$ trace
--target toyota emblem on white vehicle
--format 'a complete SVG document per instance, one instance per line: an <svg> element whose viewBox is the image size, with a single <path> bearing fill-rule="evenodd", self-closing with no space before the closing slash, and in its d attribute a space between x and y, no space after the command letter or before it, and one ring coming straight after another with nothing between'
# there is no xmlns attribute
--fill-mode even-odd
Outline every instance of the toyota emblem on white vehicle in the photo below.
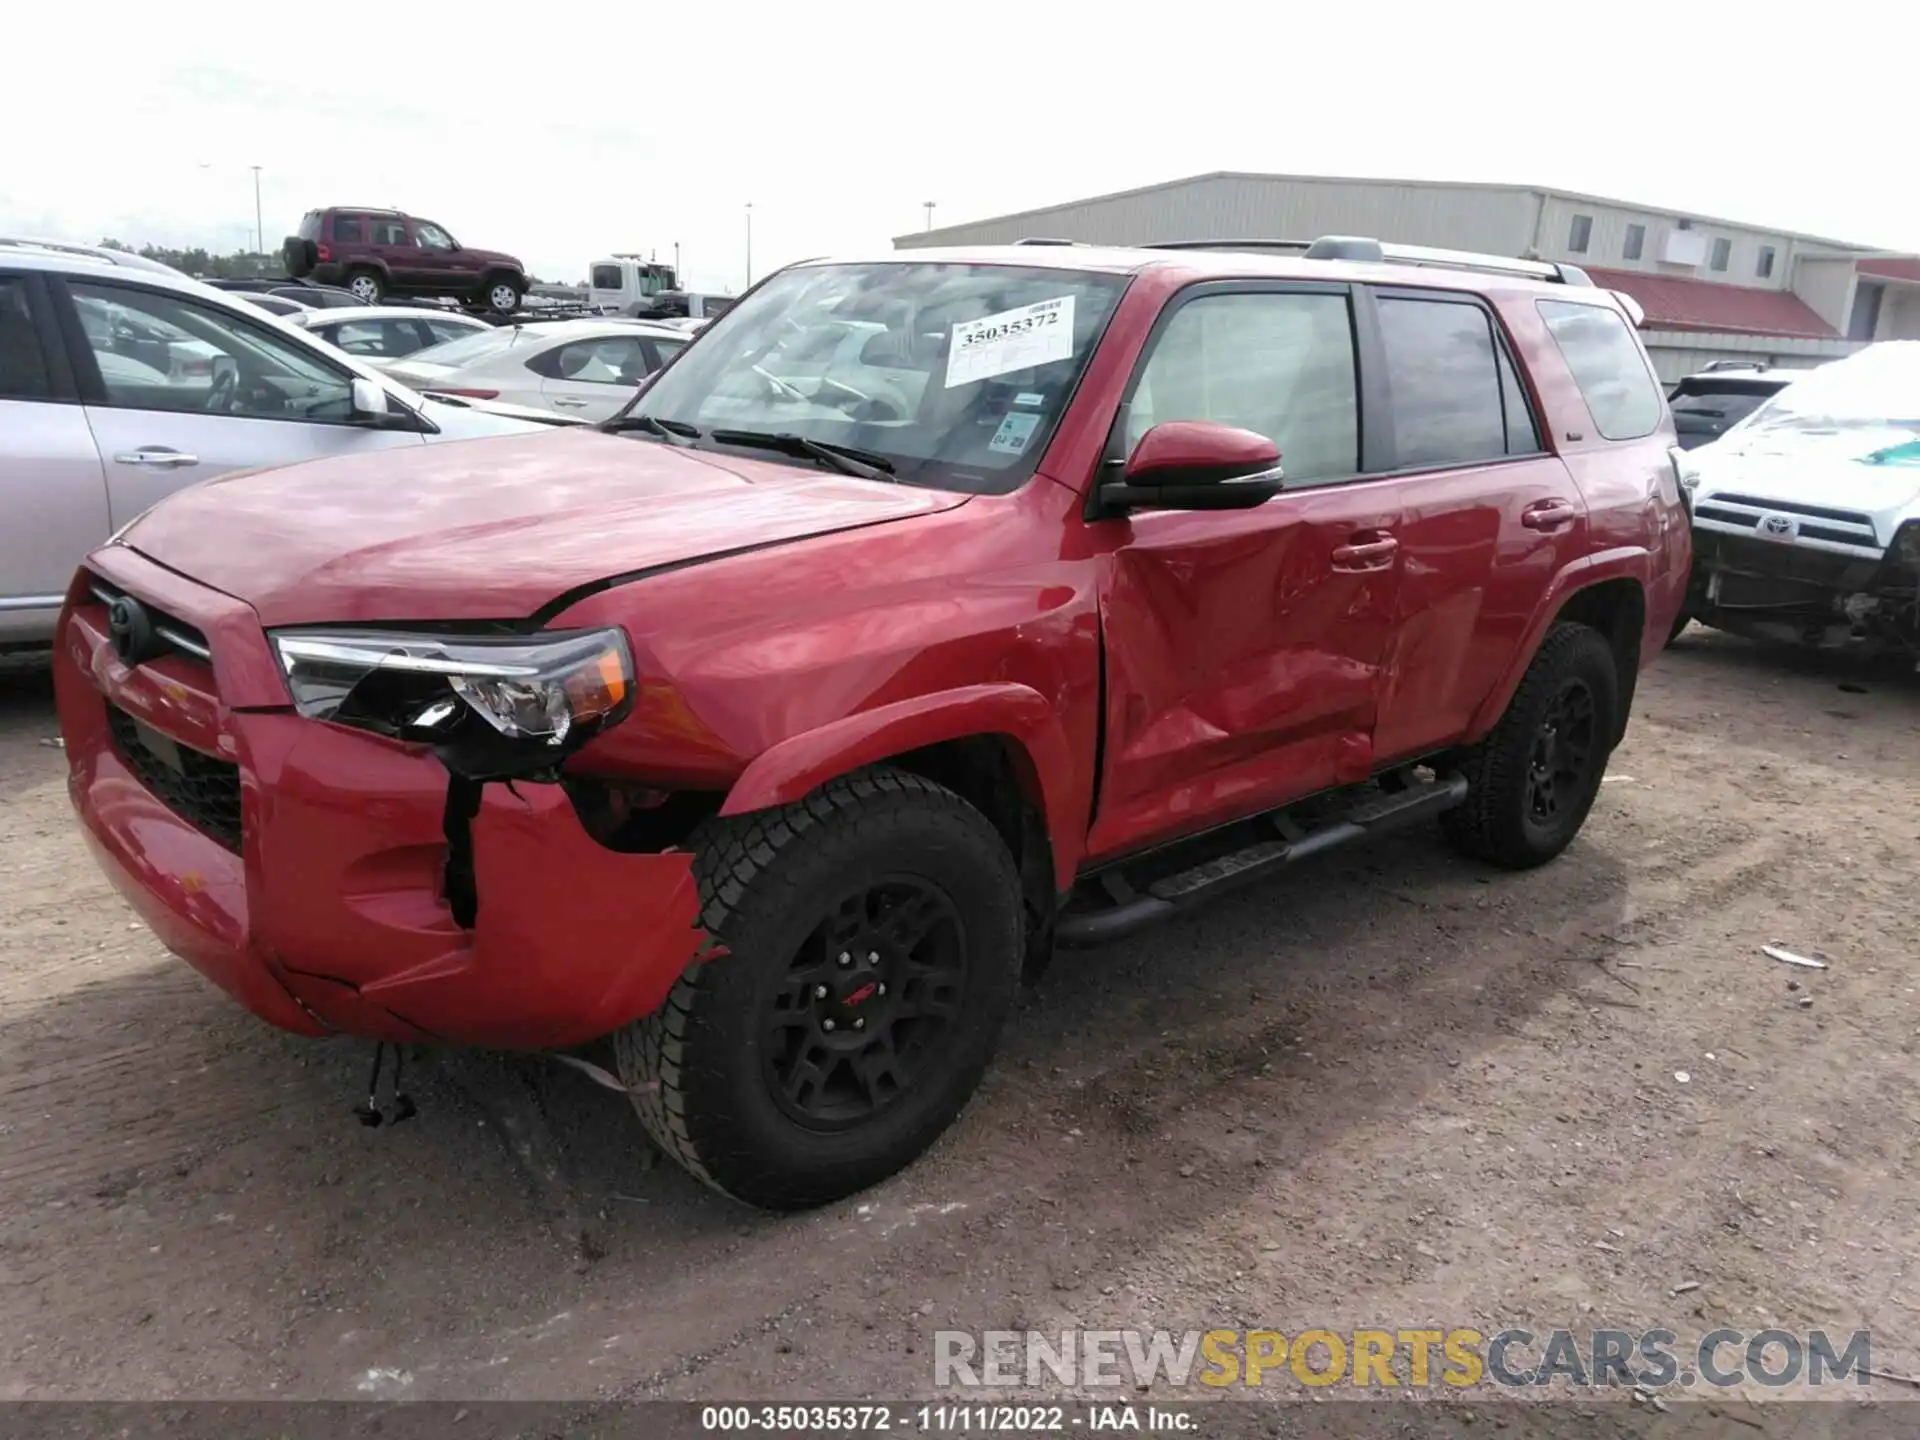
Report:
<svg viewBox="0 0 1920 1440"><path fill-rule="evenodd" d="M1768 535L1778 537L1793 537L1797 531L1797 523L1791 516L1780 514L1768 514L1762 517L1759 527L1762 532Z"/></svg>

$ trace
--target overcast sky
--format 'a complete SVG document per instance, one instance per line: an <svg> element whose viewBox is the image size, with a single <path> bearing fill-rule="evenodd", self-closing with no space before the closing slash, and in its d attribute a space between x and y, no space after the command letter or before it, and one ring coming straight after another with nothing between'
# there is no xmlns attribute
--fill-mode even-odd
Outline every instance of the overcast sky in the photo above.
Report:
<svg viewBox="0 0 1920 1440"><path fill-rule="evenodd" d="M127 10L72 12L41 5L15 21L0 103L0 232L237 248L252 244L257 163L269 249L313 206L385 204L438 220L465 243L512 251L544 279L579 280L592 257L617 250L680 252L692 288L738 289L746 277L747 203L751 201L754 273L806 255L876 249L925 222L926 199L942 225L1220 168L1545 184L1896 248L1920 250L1920 207L1911 172L1907 43L1886 28L1897 8L1838 0L1776 12L1681 4L1268 5L1194 0L1144 9L988 0L833 4L439 6L420 2L362 11L264 5L165 7L177 24Z"/></svg>

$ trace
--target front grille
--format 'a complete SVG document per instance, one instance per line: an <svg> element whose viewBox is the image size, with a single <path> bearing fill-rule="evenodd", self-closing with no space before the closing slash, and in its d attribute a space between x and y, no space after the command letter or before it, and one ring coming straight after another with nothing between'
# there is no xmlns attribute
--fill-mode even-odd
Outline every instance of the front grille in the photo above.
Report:
<svg viewBox="0 0 1920 1440"><path fill-rule="evenodd" d="M148 614L155 636L167 649L204 662L210 661L210 646L205 635L200 630L146 602L140 601ZM127 592L96 576L91 576L89 583L90 591L99 602L110 607L116 600L124 597Z"/></svg>
<svg viewBox="0 0 1920 1440"><path fill-rule="evenodd" d="M1720 492L1713 499L1729 504L1751 507L1761 510L1802 515L1864 527L1871 532L1873 523L1871 517L1865 513L1802 503Z"/></svg>
<svg viewBox="0 0 1920 1440"><path fill-rule="evenodd" d="M1710 525L1736 526L1755 531L1774 544L1790 544L1805 542L1845 546L1858 551L1878 551L1880 547L1871 516L1864 513L1817 505L1723 492L1697 499L1694 509L1695 519ZM1770 515L1794 518L1794 534L1774 535L1761 523Z"/></svg>
<svg viewBox="0 0 1920 1440"><path fill-rule="evenodd" d="M173 812L228 850L241 852L241 792L238 767L163 737L141 725L130 715L109 703L106 708L109 727L116 751L138 780Z"/></svg>

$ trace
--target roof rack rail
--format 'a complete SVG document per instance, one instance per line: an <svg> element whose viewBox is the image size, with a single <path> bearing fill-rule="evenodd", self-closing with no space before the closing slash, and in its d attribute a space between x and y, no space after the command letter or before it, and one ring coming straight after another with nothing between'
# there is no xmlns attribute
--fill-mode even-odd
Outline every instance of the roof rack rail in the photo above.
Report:
<svg viewBox="0 0 1920 1440"><path fill-rule="evenodd" d="M1148 243L1141 248L1173 250L1213 250L1256 251L1269 250L1302 251L1309 250L1314 242L1280 239L1243 239L1239 240L1183 240Z"/></svg>
<svg viewBox="0 0 1920 1440"><path fill-rule="evenodd" d="M1024 237L1013 242L1017 246L1076 246L1083 242L1064 238L1042 237Z"/></svg>
<svg viewBox="0 0 1920 1440"><path fill-rule="evenodd" d="M1160 242L1143 248L1167 249L1272 250L1300 251L1306 259L1391 263L1507 274L1563 284L1592 286L1593 282L1584 270L1572 265L1431 247L1385 243L1371 237L1329 235L1307 242L1284 240L1241 240Z"/></svg>

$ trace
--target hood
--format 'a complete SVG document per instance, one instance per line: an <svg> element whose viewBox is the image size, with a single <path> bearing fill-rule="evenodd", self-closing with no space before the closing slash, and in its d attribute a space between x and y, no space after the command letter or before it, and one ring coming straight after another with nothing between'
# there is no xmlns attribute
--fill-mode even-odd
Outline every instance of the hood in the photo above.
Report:
<svg viewBox="0 0 1920 1440"><path fill-rule="evenodd" d="M130 527L119 541L157 562L252 605L266 626L320 622L522 619L568 591L600 580L952 509L969 497L767 462L701 453L583 428L467 443L432 444L315 461L201 484L176 493Z"/></svg>
<svg viewBox="0 0 1920 1440"><path fill-rule="evenodd" d="M518 258L506 253L475 247L462 246L463 256L489 263L495 263L518 270L525 270Z"/></svg>
<svg viewBox="0 0 1920 1440"><path fill-rule="evenodd" d="M1742 428L1715 442L1690 451L1686 463L1697 475L1696 502L1717 495L1745 495L1757 500L1858 511L1872 516L1881 543L1888 541L1901 519L1920 506L1920 465L1891 458L1885 463L1874 463L1866 457L1913 438L1910 432L1874 430L1787 434Z"/></svg>

